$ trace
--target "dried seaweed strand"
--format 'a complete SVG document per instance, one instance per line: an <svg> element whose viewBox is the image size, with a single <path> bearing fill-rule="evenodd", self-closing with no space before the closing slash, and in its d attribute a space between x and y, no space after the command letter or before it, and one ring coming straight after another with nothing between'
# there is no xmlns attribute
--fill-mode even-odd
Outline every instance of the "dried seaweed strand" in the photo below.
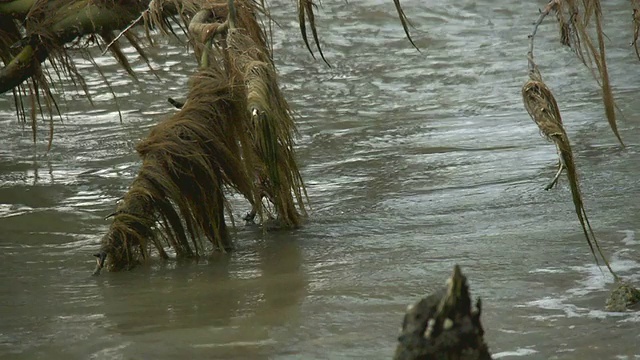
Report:
<svg viewBox="0 0 640 360"><path fill-rule="evenodd" d="M415 49L419 51L421 51L420 50L414 42L411 36L409 31L408 26L411 25L404 11L401 6L400 1L401 0L393 0L396 9L402 26L407 38Z"/></svg>
<svg viewBox="0 0 640 360"><path fill-rule="evenodd" d="M546 189L551 189L556 183L562 171L566 170L576 214L581 225L586 240L597 264L600 264L596 251L616 280L618 279L617 274L613 271L600 246L589 222L582 198L577 172L568 136L563 126L559 108L553 94L543 81L538 68L534 61L534 39L539 26L547 15L558 6L559 0L551 0L541 12L529 38L529 49L527 54L529 79L524 85L522 89L523 102L527 111L540 130L543 136L555 143L558 152L559 160L559 170Z"/></svg>

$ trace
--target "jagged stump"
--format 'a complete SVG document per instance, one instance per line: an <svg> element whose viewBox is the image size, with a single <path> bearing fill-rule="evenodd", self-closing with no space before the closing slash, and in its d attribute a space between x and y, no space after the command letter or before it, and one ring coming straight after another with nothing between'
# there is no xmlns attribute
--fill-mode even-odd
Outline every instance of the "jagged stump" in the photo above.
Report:
<svg viewBox="0 0 640 360"><path fill-rule="evenodd" d="M472 310L471 301L468 284L458 265L456 265L452 275L447 281L445 289L424 298L415 304L409 307L403 321L402 330L393 360L483 360L492 359L487 346L483 339L484 331L480 322L481 302L478 298L475 310Z"/></svg>

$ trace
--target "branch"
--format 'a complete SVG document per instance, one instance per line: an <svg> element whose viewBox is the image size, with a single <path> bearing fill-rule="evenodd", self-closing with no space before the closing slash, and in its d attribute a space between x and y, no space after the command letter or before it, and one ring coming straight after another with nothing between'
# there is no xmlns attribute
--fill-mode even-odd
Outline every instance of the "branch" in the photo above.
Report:
<svg viewBox="0 0 640 360"><path fill-rule="evenodd" d="M23 20L27 14L31 9L36 2L36 0L14 0L7 2L0 2L0 14L5 14L10 16L16 19Z"/></svg>
<svg viewBox="0 0 640 360"><path fill-rule="evenodd" d="M118 41L123 35L140 21L149 11L148 7L147 10L143 11L138 18L137 18L129 25L118 34L105 48L101 55L105 55L106 53L114 43Z"/></svg>
<svg viewBox="0 0 640 360"><path fill-rule="evenodd" d="M533 59L534 38L537 32L539 26L547 15L558 6L560 0L550 0L543 10L540 11L540 16L534 24L533 32L528 36L529 42L529 50L527 54L528 62L529 75L531 79L536 80L541 80L541 76Z"/></svg>
<svg viewBox="0 0 640 360"><path fill-rule="evenodd" d="M4 68L0 69L0 94L6 92L19 85L25 80L32 76L38 67L49 55L50 51L57 48L61 49L63 45L81 36L89 34L120 29L126 27L139 14L134 7L116 7L109 9L91 4L84 6L76 11L73 7L77 8L77 4L72 4L68 8L62 9L50 16L63 15L61 19L48 26L48 34L30 34L22 42L24 46L18 55L13 58ZM44 37L54 40L44 42Z"/></svg>
<svg viewBox="0 0 640 360"><path fill-rule="evenodd" d="M48 57L48 52L42 47L35 49L32 45L28 45L23 48L21 52L12 59L10 63L0 70L0 94L9 91L17 86L34 74L38 65Z"/></svg>

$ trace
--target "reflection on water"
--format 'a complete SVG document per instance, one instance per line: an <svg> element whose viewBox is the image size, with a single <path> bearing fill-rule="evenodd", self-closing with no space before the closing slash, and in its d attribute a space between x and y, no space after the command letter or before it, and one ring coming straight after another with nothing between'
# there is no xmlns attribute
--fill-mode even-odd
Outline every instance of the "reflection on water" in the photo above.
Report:
<svg viewBox="0 0 640 360"><path fill-rule="evenodd" d="M149 52L159 81L140 59L131 58L141 80L136 84L107 57L96 59L110 77L124 118L121 124L109 91L87 61L78 66L85 71L96 106L70 91L62 105L65 123L57 123L53 149L46 154L47 126L40 126L37 146L31 142L30 128L17 124L9 95L0 96L0 357L21 359L56 358L182 358L261 359L390 358L405 306L440 286L455 262L467 273L474 291L484 299L487 339L496 358L573 359L633 358L640 355L637 345L638 314L602 312L612 279L595 267L573 211L567 184L546 193L543 188L555 170L556 150L542 139L521 104L520 89L526 78L526 38L539 4L515 1L503 6L486 0L404 1L405 10L416 27L413 36L422 52L415 51L405 39L391 1L368 0L360 3L324 2L317 19L330 69L309 56L300 38L290 3L278 1L272 9L282 27L274 35L276 61L286 95L299 115L299 157L313 207L308 223L299 231L266 233L256 228L239 226L235 235L238 251L193 262L157 261L131 272L90 277L95 249L109 222L104 220L135 175L139 165L133 146L172 108L164 99L181 96L194 65L184 48L168 40ZM613 266L627 280L638 283L637 188L640 103L636 102L640 73L630 43L630 24L608 21L610 74L624 115L618 124L628 148L621 152L604 118L597 87L569 50L558 45L556 26L550 22L542 25L537 60L560 105L577 156L587 211ZM607 19L628 19L627 2L620 0L605 3ZM234 198L234 214L246 212L248 204Z"/></svg>

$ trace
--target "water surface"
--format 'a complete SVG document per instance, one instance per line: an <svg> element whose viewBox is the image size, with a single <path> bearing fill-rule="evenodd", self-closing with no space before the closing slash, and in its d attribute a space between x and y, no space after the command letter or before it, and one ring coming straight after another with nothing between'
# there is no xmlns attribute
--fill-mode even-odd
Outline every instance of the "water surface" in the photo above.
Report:
<svg viewBox="0 0 640 360"><path fill-rule="evenodd" d="M300 39L292 2L274 1L272 12L282 27L274 33L275 58L285 94L299 115L298 155L312 205L308 222L302 229L263 234L260 229L239 225L233 237L238 251L193 262L154 261L133 271L89 277L94 265L92 256L109 224L105 219L132 181L140 164L133 148L171 109L165 97L181 97L196 63L177 41L165 40L149 51L160 80L127 48L141 81L137 84L108 57L97 58L118 97L123 122L105 83L88 62L78 60L93 94L94 106L70 87L62 104L64 123L57 120L53 148L46 154L47 124L41 123L35 147L28 127L17 123L10 95L0 96L0 357L16 359L172 359L176 358L261 359L391 358L405 307L442 285L455 263L462 265L475 294L483 298L486 338L496 358L556 359L631 359L639 357L638 313L607 313L602 310L613 280L595 266L576 219L566 182L549 192L542 190L555 171L556 149L542 138L522 106L520 90L526 79L527 34L542 2L448 1L402 1L415 28L412 33L421 53L412 48L404 36L391 1L369 0L356 2L324 1L316 18L330 68L311 58ZM632 32L628 2L620 0L604 3L611 78L624 117L619 120L620 131L628 147L621 151L603 116L598 87L570 50L559 45L557 27L551 20L541 26L536 57L546 81L557 97L574 148L590 220L616 271L638 285L640 240L636 240L640 166L637 88L640 83L640 64L629 44ZM241 216L249 206L237 198L233 213Z"/></svg>

